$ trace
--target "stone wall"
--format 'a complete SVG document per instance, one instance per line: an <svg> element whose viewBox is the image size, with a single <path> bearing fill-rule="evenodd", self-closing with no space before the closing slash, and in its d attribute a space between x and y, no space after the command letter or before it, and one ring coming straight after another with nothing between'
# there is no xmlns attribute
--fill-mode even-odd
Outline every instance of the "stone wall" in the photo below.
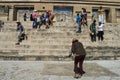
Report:
<svg viewBox="0 0 120 80"><path fill-rule="evenodd" d="M10 8L9 11L9 20L15 20L20 18L21 19L22 19L22 15L24 14L19 14L20 12L20 10L17 11L17 13L15 7L19 7L18 8L22 6L23 8L27 6L33 6L33 9L35 9L39 11L40 12L45 12L49 10L54 10L54 6L69 7L73 7L73 12L69 14L71 15L71 14L73 15L68 17L68 15L67 17L68 13L61 13L60 18L62 17L66 18L71 19L72 16L72 20L76 21L75 20L76 13L77 11L80 12L82 11L81 8L86 8L86 9L88 13L88 17L87 15L89 22L91 19L91 17L93 13L92 12L92 11L94 8L99 9L99 8L102 4L104 8L109 11L109 14L105 14L107 15L107 17L106 21L109 22L119 22L119 18L116 15L116 9L120 9L119 2L119 1L117 0L111 1L113 0L87 0L81 1L75 0L72 2L71 2L72 0L67 1L63 0L35 0L37 1L31 0L23 0L25 1L21 0L0 0L0 5L3 5L2 2L3 1L12 1L9 3L10 2L6 3L4 2L4 6L5 5L13 6L13 8ZM100 3L96 1L105 1L105 3L100 2ZM14 1L22 1L18 3L17 3ZM30 4L30 1L34 1L32 2ZM106 2L109 1L110 1L110 3ZM111 3L111 2L115 2L115 3ZM58 22L60 19L58 20L57 18ZM63 2L65 1L66 3ZM117 3L116 1L117 1L118 1ZM48 1L50 2L47 2ZM96 15L97 17L97 14Z"/></svg>

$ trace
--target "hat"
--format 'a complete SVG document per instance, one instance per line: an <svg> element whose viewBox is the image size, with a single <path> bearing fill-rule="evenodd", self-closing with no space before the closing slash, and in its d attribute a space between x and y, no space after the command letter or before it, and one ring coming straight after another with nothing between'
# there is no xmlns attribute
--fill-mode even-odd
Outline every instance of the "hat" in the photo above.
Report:
<svg viewBox="0 0 120 80"><path fill-rule="evenodd" d="M34 10L35 13L37 10Z"/></svg>
<svg viewBox="0 0 120 80"><path fill-rule="evenodd" d="M18 21L17 19L16 23L20 23L19 19Z"/></svg>

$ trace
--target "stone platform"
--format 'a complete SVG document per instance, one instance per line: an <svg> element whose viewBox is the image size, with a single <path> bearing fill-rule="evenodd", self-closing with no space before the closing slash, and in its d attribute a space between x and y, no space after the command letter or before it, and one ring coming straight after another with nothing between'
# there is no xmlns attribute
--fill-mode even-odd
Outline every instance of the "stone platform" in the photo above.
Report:
<svg viewBox="0 0 120 80"><path fill-rule="evenodd" d="M0 80L77 80L74 78L73 77L74 74L73 69L73 61L0 61ZM77 79L78 80L120 80L120 60L105 60L97 61L99 60L95 60L93 61L85 61L84 65L84 69L86 73L82 78Z"/></svg>

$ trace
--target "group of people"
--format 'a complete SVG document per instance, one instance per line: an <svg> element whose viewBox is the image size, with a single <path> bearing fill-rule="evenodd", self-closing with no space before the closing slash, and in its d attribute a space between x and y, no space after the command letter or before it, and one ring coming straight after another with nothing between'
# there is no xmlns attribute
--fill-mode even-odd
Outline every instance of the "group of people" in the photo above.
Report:
<svg viewBox="0 0 120 80"><path fill-rule="evenodd" d="M76 20L76 31L77 33L81 33L82 32L81 28L82 24L84 26L88 26L87 23L87 12L85 8L82 8L82 12L81 13L77 13Z"/></svg>
<svg viewBox="0 0 120 80"><path fill-rule="evenodd" d="M70 50L70 54L69 57L73 55L74 59L74 70L75 74L74 76L75 78L79 78L83 76L82 75L86 72L83 69L83 64L86 54L86 52L82 43L77 40L79 39L74 38L72 41L72 45ZM48 29L49 25L53 25L54 13L52 11L46 12L46 15L42 14L40 17L40 21L38 24L37 20L38 14L37 16L37 12L36 9L32 15L33 27L33 28L37 28L38 25L39 27L40 28L43 24L46 25L46 29L47 27ZM92 20L94 21L90 24L90 32L91 40L92 42L96 41L96 35L98 35L98 40L104 41L102 40L104 39L103 36L104 32L103 28L103 24L104 24L102 20L102 19L99 20L99 24L97 28L97 30L96 28L97 24L96 26L96 20ZM76 18L77 30L75 31L80 32L81 32L81 26L82 24L88 26L87 23L87 14L86 9L82 8L83 12L82 10L81 16L80 14L77 14ZM27 39L27 36L24 31L24 27L22 26L20 22L17 22L17 31L21 32L20 33L18 37L18 42L15 44L21 44L19 43L23 41L21 40ZM96 33L96 29L97 31L98 29L98 33Z"/></svg>
<svg viewBox="0 0 120 80"><path fill-rule="evenodd" d="M83 70L83 64L86 54L86 52L82 43L77 40L79 39L74 38L72 41L72 45L69 51L69 57L73 55L74 59L74 69L75 75L74 76L75 78L79 78L83 76L82 75L86 72ZM101 41L103 41L104 37L103 38L104 32L104 28L103 30L104 24L104 19L102 14L100 13L103 13L102 7L100 7L99 17L98 22L98 27L96 27L97 25L96 24L96 20L92 20L94 21L90 24L90 29L89 27L90 31L91 40L92 42L96 41L96 36L98 36L98 40ZM81 25L84 24L84 21L82 20L86 20L86 24L85 22L86 26L87 26L87 14L85 9L83 8L84 9L82 15L77 14L76 18L77 28L76 26L77 30L75 31L80 32L81 32Z"/></svg>
<svg viewBox="0 0 120 80"><path fill-rule="evenodd" d="M104 36L104 22L105 22L103 14L104 10L103 11L102 7L101 5L98 11L99 14L97 15L99 15L98 20L98 27L96 24L96 20L94 19L92 23L90 25L90 34L91 40L92 42L96 42L96 37L98 37L98 41L103 41L104 39L103 34Z"/></svg>
<svg viewBox="0 0 120 80"><path fill-rule="evenodd" d="M104 36L104 27L103 29L104 25L102 22L99 22L98 27L96 24L96 20L94 20L90 25L90 34L91 40L92 42L96 42L96 37L98 37L98 41L103 41L104 39L103 34Z"/></svg>
<svg viewBox="0 0 120 80"><path fill-rule="evenodd" d="M53 14L52 10L46 12L46 14L43 14L39 16L38 15L37 9L36 11L35 9L31 16L31 20L33 21L33 26L32 24L33 28L39 28L43 25L46 25L46 29L47 29L51 26L49 25L53 25L54 13ZM39 17L39 21L37 20Z"/></svg>
<svg viewBox="0 0 120 80"><path fill-rule="evenodd" d="M98 16L99 14L98 21L98 26L97 26L95 18L94 20L91 21L93 21L90 25L90 29L89 27L90 31L90 35L91 39L92 42L96 41L96 38L97 36L99 41L103 41L104 37L103 38L104 32L104 28L103 30L105 19L104 21L104 16L103 15L104 11L100 5L100 7L98 11ZM84 25L82 26L86 25L88 28L87 19L87 12L85 8L82 8L82 13L77 13L76 20L76 31L77 33L81 33L82 31L81 26Z"/></svg>

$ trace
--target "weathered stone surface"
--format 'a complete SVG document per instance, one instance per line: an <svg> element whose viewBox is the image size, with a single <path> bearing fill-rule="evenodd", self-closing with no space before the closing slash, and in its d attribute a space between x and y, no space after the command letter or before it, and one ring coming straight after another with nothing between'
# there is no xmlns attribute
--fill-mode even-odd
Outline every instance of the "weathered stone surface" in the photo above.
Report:
<svg viewBox="0 0 120 80"><path fill-rule="evenodd" d="M1 61L0 64L0 79L3 80L34 80L76 80L73 77L74 74L73 69L73 62L69 61L68 62L62 61ZM84 65L84 69L86 73L82 77L80 80L111 80L118 80L120 79L120 75L119 72L114 72L117 70L119 71L120 69L120 60L116 61L112 60L114 61L85 61Z"/></svg>

